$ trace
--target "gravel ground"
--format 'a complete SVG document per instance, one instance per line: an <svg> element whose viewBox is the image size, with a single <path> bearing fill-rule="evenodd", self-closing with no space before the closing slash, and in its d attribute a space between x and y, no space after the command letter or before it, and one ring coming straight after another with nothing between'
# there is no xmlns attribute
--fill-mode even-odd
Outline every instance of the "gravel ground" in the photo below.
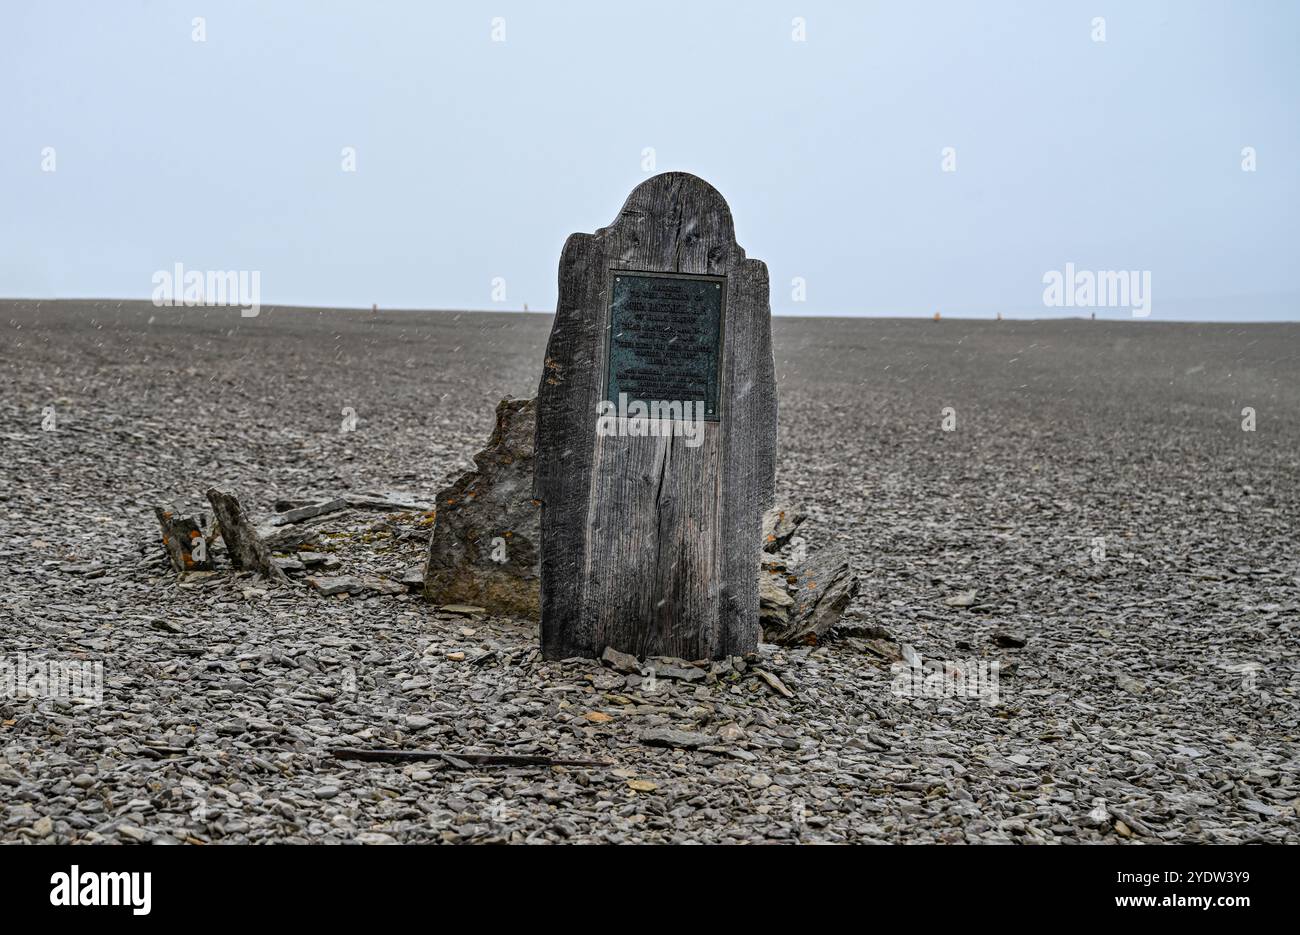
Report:
<svg viewBox="0 0 1300 935"><path fill-rule="evenodd" d="M392 489L429 501L484 442L498 398L533 394L550 321L546 316L265 309L255 320L226 309L156 309L140 302L1 302L0 655L6 662L103 661L102 705L16 692L0 699L0 840L8 842L1022 842L1027 843L1296 842L1300 805L1296 634L1300 616L1300 326L778 319L774 330L781 403L779 493L808 514L807 542L843 541L862 584L841 639L821 647L763 649L754 659L699 666L662 663L653 681L586 661L541 662L530 623L441 612L414 595L330 596L221 572L178 580L162 561L153 505L199 508L208 485L234 488L255 516L269 513L275 500ZM397 576L423 559L426 515L348 512L323 523L318 543L347 573ZM482 767L449 760L399 765L336 761L329 747L397 745L457 750L608 760L598 767ZM897 659L926 663L919 686ZM344 406L356 410L356 431L339 432ZM1242 431L1243 407L1255 409L1256 431Z"/></svg>

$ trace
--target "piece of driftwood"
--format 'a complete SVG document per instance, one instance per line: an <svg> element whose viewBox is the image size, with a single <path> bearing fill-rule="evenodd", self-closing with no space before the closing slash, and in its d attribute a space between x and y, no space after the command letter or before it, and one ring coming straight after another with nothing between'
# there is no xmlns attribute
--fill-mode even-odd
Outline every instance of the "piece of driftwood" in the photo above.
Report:
<svg viewBox="0 0 1300 935"><path fill-rule="evenodd" d="M357 494L347 494L343 496L350 509L371 510L383 512L423 512L432 509L433 505L425 501L417 501L406 495L395 493L363 493Z"/></svg>
<svg viewBox="0 0 1300 935"><path fill-rule="evenodd" d="M405 494L379 492L342 493L335 497L309 499L295 498L281 498L274 502L275 514L267 521L277 525L297 520L276 520L284 514L295 510L328 506L329 511L318 511L315 515L340 509L367 510L383 512L398 512L425 511L432 508L432 504L414 499Z"/></svg>
<svg viewBox="0 0 1300 935"><path fill-rule="evenodd" d="M349 502L343 498L337 498L332 500L295 507L275 514L267 520L267 525L276 526L282 526L303 521L315 517L345 510L349 508Z"/></svg>
<svg viewBox="0 0 1300 935"><path fill-rule="evenodd" d="M764 263L748 258L735 240L731 213L723 197L703 180L687 173L665 173L645 181L632 192L611 227L569 236L560 260L558 304L539 387L534 490L542 504L541 639L545 658L596 657L608 646L639 656L659 654L694 659L742 655L756 650L759 635L757 581L762 515L773 499L776 444L777 404L771 341L768 273ZM683 437L601 436L596 432L598 405L606 395L612 275L620 270L725 276L718 422L705 422L701 445L688 448Z"/></svg>
<svg viewBox="0 0 1300 935"><path fill-rule="evenodd" d="M232 565L238 569L256 572L273 580L288 581L287 577L274 563L269 550L244 512L237 497L232 493L211 488L205 492L215 514L218 527Z"/></svg>
<svg viewBox="0 0 1300 935"><path fill-rule="evenodd" d="M458 751L374 749L353 748L334 748L329 753L336 759L396 763L435 760L441 760L455 766L531 766L601 767L612 765L611 761L560 758L543 755L470 753Z"/></svg>
<svg viewBox="0 0 1300 935"><path fill-rule="evenodd" d="M191 516L180 516L174 508L165 510L161 507L154 507L161 528L163 543L173 569L178 572L199 571L208 571L213 569L211 554L208 549L209 543L205 537L199 520Z"/></svg>

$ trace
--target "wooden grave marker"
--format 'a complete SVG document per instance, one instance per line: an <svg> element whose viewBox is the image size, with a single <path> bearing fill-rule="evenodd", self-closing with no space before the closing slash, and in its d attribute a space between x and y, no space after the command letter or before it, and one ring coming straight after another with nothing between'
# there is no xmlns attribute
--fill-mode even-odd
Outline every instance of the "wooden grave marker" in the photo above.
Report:
<svg viewBox="0 0 1300 935"><path fill-rule="evenodd" d="M600 655L608 646L625 653L706 659L753 652L759 636L757 581L762 514L773 501L777 414L767 269L736 244L731 213L723 197L703 180L687 173L664 173L637 185L610 227L569 236L560 259L557 309L538 393L534 493L542 505L541 559L542 649L547 658Z"/></svg>

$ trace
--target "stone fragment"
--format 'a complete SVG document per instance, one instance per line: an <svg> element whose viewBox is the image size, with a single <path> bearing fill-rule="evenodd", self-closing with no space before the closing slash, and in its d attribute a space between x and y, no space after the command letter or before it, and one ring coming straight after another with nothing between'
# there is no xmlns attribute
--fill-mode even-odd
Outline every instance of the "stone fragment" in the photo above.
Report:
<svg viewBox="0 0 1300 935"><path fill-rule="evenodd" d="M610 647L606 647L601 658L604 663L620 673L633 674L640 672L640 664L635 656L621 652Z"/></svg>
<svg viewBox="0 0 1300 935"><path fill-rule="evenodd" d="M789 689L779 677L772 673L761 669L755 669L755 674L774 692L786 698L790 698L794 697L794 692Z"/></svg>
<svg viewBox="0 0 1300 935"><path fill-rule="evenodd" d="M352 576L308 576L305 580L309 586L323 595L333 595L343 593L359 593L365 588L360 578Z"/></svg>
<svg viewBox="0 0 1300 935"><path fill-rule="evenodd" d="M789 613L788 623L764 629L767 641L785 644L815 644L825 639L858 592L858 580L850 570L846 552L837 546L829 546L812 555L796 572L797 587Z"/></svg>
<svg viewBox="0 0 1300 935"><path fill-rule="evenodd" d="M788 506L782 505L766 510L762 520L762 551L766 553L776 553L792 538L798 527L806 518L805 514L796 512Z"/></svg>
<svg viewBox="0 0 1300 935"><path fill-rule="evenodd" d="M539 553L540 505L532 496L535 423L535 400L506 399L497 405L495 428L485 448L473 457L476 467L437 495L437 511L425 567L424 594L431 602L480 605L494 614L536 619L540 614Z"/></svg>
<svg viewBox="0 0 1300 935"><path fill-rule="evenodd" d="M973 606L976 602L978 591L973 589L954 594L945 599L946 606L958 608L965 608Z"/></svg>
<svg viewBox="0 0 1300 935"><path fill-rule="evenodd" d="M759 589L760 621L765 631L781 632L788 626L790 612L795 603L785 585L784 579L761 568L758 575Z"/></svg>
<svg viewBox="0 0 1300 935"><path fill-rule="evenodd" d="M366 575L361 579L363 589L374 594L393 596L407 593L407 587L400 583L379 575Z"/></svg>
<svg viewBox="0 0 1300 935"><path fill-rule="evenodd" d="M694 749L714 742L715 738L706 733L665 728L645 730L640 736L641 742L649 746L668 747L687 749Z"/></svg>

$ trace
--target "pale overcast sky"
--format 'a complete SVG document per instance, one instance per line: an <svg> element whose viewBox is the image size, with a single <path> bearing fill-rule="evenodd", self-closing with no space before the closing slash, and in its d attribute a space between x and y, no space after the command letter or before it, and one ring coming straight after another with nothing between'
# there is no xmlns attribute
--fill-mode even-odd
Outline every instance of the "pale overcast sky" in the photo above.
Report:
<svg viewBox="0 0 1300 935"><path fill-rule="evenodd" d="M149 298L155 270L259 270L263 304L551 310L564 237L611 223L653 147L656 171L689 170L714 184L731 203L741 246L770 266L775 313L1051 317L1081 311L1043 307L1044 274L1058 269L1150 271L1153 319L1300 319L1300 53L1300 5L1292 2L660 2L96 2L7 2L0 14L0 296ZM343 171L343 147L355 147L356 172ZM806 281L806 302L792 301L794 278ZM1256 171L1243 171L1243 148L1254 147ZM495 277L505 280L505 303L492 301ZM944 172L944 147L955 149L955 171ZM205 41L194 41L194 17L204 17ZM493 18L504 19L504 42L493 40ZM1126 309L1099 309L1099 317L1130 317Z"/></svg>

